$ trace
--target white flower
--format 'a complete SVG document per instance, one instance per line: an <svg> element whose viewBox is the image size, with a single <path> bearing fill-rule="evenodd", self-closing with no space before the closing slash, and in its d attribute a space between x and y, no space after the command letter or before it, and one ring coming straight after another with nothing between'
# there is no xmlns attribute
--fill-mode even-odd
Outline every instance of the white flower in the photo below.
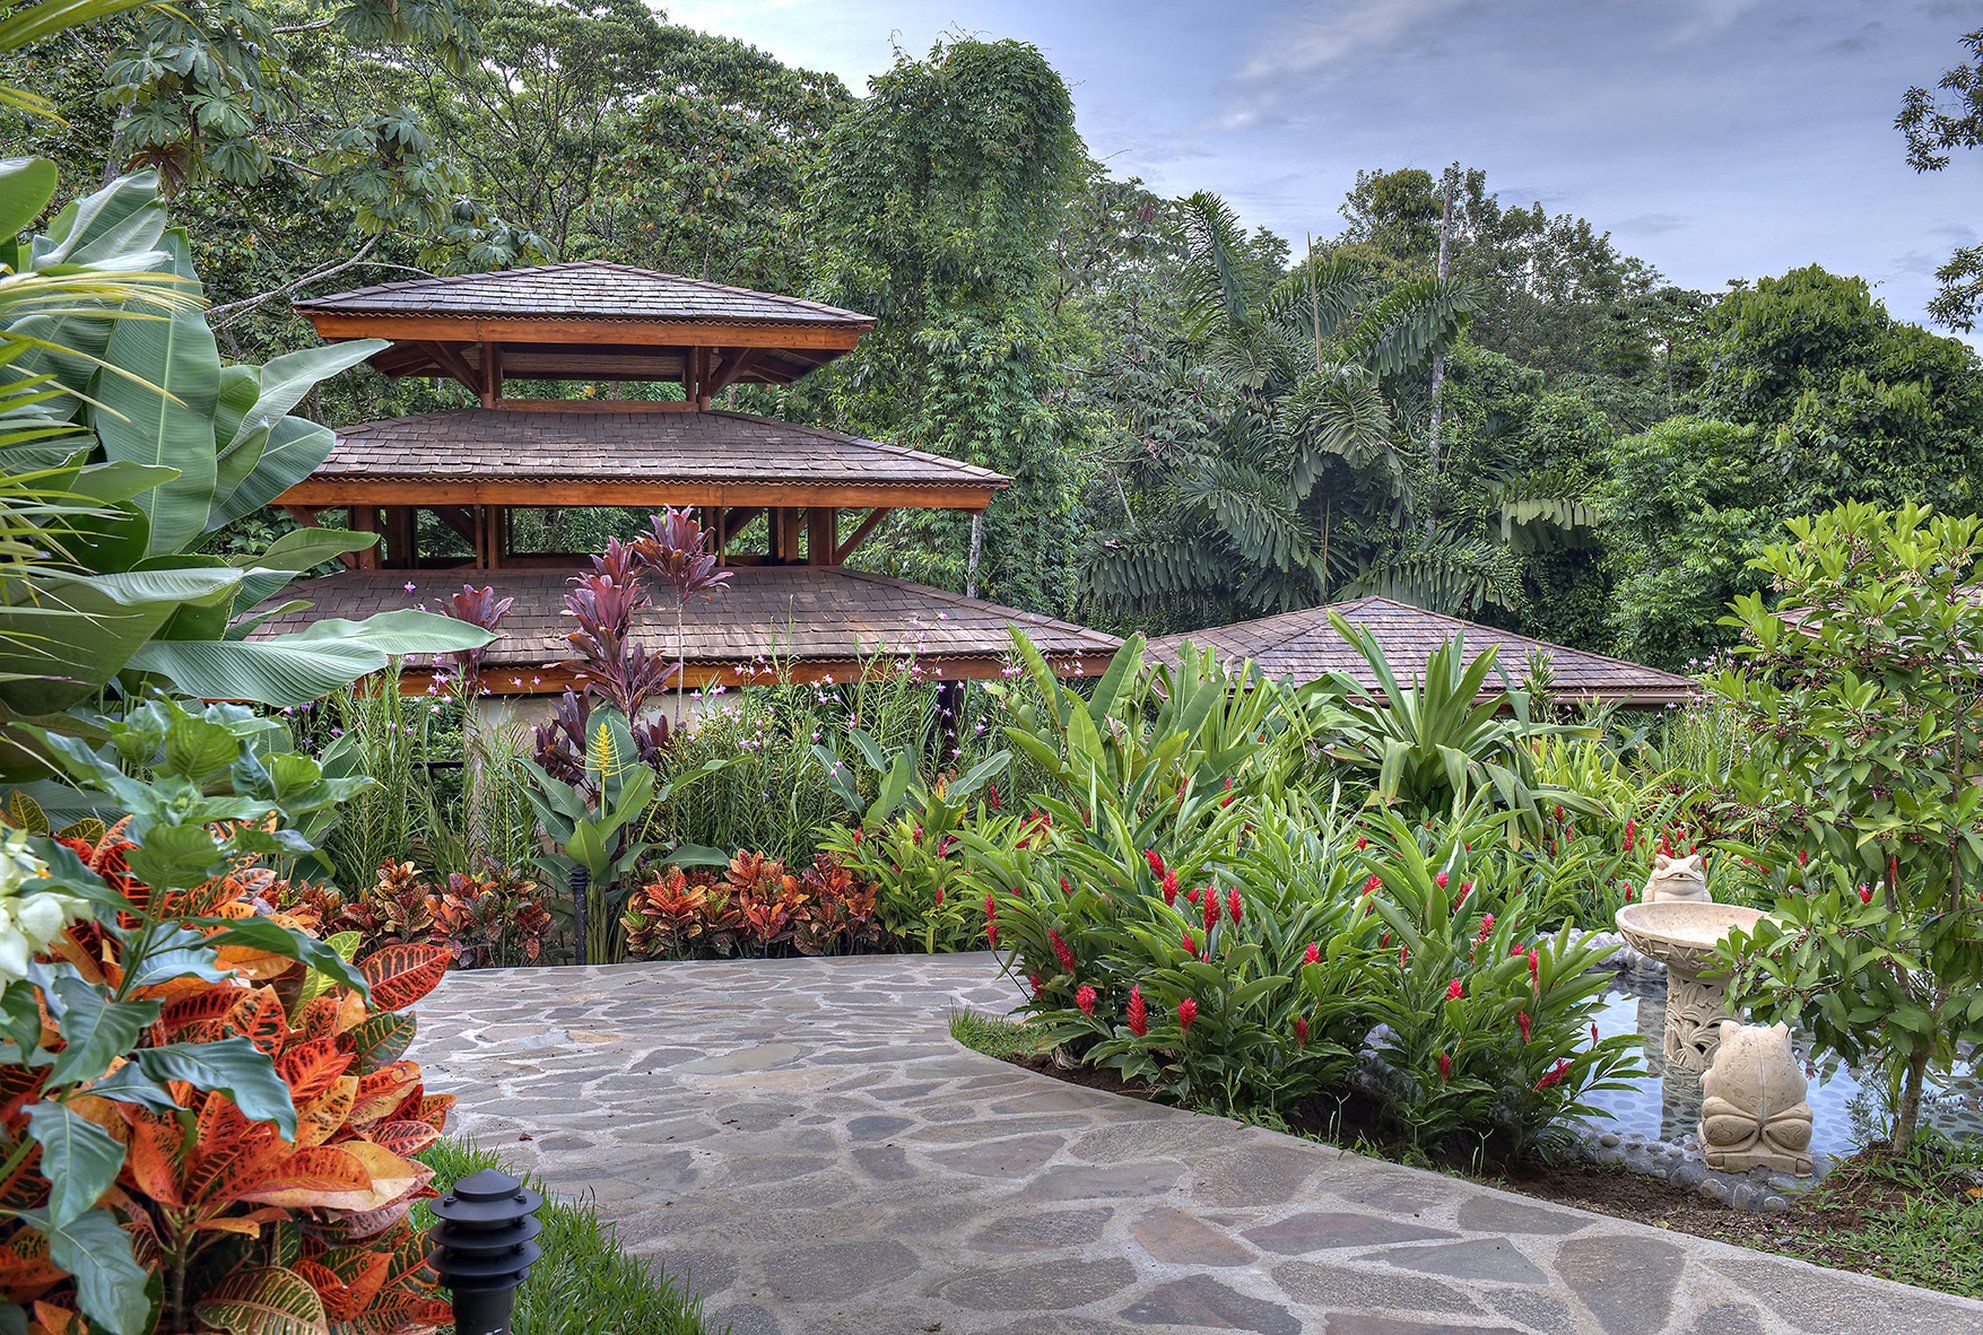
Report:
<svg viewBox="0 0 1983 1335"><path fill-rule="evenodd" d="M0 981L9 982L24 977L33 956L46 949L51 941L61 934L68 923L89 917L89 905L81 898L34 886L47 876L45 864L29 849L26 832L12 831L0 841Z"/></svg>

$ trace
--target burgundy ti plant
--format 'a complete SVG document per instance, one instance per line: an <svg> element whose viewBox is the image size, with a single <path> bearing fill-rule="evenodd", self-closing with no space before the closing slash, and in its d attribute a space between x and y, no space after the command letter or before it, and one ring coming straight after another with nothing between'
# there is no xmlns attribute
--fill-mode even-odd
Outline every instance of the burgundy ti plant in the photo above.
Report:
<svg viewBox="0 0 1983 1335"><path fill-rule="evenodd" d="M583 788L585 740L595 700L613 706L627 721L643 759L653 763L668 743L666 721L641 722L646 704L667 687L677 670L654 658L633 637L633 614L652 605L640 574L640 560L633 547L614 538L603 553L592 557L593 570L576 576L564 598L564 614L577 624L565 637L584 660L579 672L583 692L565 691L552 721L534 729L535 760L550 775Z"/></svg>
<svg viewBox="0 0 1983 1335"><path fill-rule="evenodd" d="M732 572L718 568L719 557L710 549L710 533L701 525L690 508L667 507L649 517L649 533L634 542L632 549L647 580L667 586L675 593L677 659L675 675L678 693L686 677L685 607L690 598L710 599L729 582Z"/></svg>
<svg viewBox="0 0 1983 1335"><path fill-rule="evenodd" d="M497 630L501 621L513 604L514 597L497 598L493 587L476 588L465 583L461 592L451 595L443 612L453 618L492 632ZM472 691L476 685L486 646L456 651L445 656L465 686Z"/></svg>

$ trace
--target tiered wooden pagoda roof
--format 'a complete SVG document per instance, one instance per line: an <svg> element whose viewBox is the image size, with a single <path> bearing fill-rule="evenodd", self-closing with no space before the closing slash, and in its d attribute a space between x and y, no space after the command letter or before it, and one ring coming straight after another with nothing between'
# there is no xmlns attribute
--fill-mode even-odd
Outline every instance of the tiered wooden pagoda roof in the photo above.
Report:
<svg viewBox="0 0 1983 1335"><path fill-rule="evenodd" d="M1327 616L1332 610L1351 625L1368 630L1402 682L1421 670L1433 650L1461 635L1470 656L1497 645L1499 668L1514 682L1526 674L1529 655L1539 652L1550 661L1554 689L1561 697L1636 706L1655 706L1685 702L1698 694L1696 684L1689 678L1616 658L1540 640L1374 596L1156 639L1147 650L1156 661L1174 663L1185 642L1214 651L1235 665L1249 661L1258 672L1271 679L1308 684L1339 673L1375 695L1380 685L1360 653L1339 634Z"/></svg>
<svg viewBox="0 0 1983 1335"><path fill-rule="evenodd" d="M844 679L868 660L913 654L932 675L952 680L995 675L1010 647L1009 626L1023 626L1060 670L1076 676L1103 671L1119 642L1091 630L931 588L844 569L841 564L899 508L982 510L1011 479L966 462L716 407L713 400L735 384L785 384L853 348L873 319L819 303L595 261L397 282L296 303L324 339L385 338L392 344L370 359L386 375L456 379L478 397L481 406L347 426L323 465L277 500L308 523L327 510L348 511L350 528L384 535L382 546L302 590L314 606L272 618L255 633L272 636L326 616L351 617L441 600L471 580L516 600L488 657L488 684L509 694L561 690L573 677L561 597L582 555L513 550L513 512L531 508L692 506L715 535L720 562L736 571L726 591L688 616L688 682L738 682L738 668L773 664L794 680ZM679 388L679 397L518 399L505 391L515 381L647 382ZM421 550L439 521L474 551L473 559ZM676 656L672 614L641 637L657 655Z"/></svg>

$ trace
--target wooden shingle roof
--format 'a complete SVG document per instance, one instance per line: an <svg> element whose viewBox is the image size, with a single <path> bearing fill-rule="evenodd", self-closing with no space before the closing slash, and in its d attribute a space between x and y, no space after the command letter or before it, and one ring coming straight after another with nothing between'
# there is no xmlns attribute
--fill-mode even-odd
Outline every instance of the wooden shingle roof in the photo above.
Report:
<svg viewBox="0 0 1983 1335"><path fill-rule="evenodd" d="M315 473L280 499L290 505L400 502L414 483L421 503L612 504L818 504L982 508L1010 479L976 465L826 430L733 412L532 411L472 409L383 420L340 429L333 451ZM542 483L580 487L581 499L547 499Z"/></svg>
<svg viewBox="0 0 1983 1335"><path fill-rule="evenodd" d="M1106 669L1121 641L1078 625L883 576L838 567L734 567L729 585L708 601L692 601L684 621L688 685L767 680L783 662L791 680L850 679L867 660L913 655L932 676L951 680L997 676L1011 648L1009 628L1018 625L1065 675L1096 675ZM437 571L348 571L305 581L273 601L305 597L313 606L279 615L255 630L251 639L300 630L325 617L358 618L409 607L438 608L467 581L516 599L485 656L485 684L498 694L552 693L571 683L576 656L563 636L574 628L561 603L572 573L568 568ZM635 636L650 652L673 661L677 653L674 607L664 592L658 606L635 614Z"/></svg>
<svg viewBox="0 0 1983 1335"><path fill-rule="evenodd" d="M572 318L609 320L866 328L874 323L871 316L795 297L771 294L600 260L589 260L502 271L409 279L294 302L301 313Z"/></svg>
<svg viewBox="0 0 1983 1335"><path fill-rule="evenodd" d="M1180 645L1188 642L1233 661L1251 660L1266 677L1308 683L1338 672L1373 692L1379 685L1360 654L1331 626L1327 613L1334 610L1352 625L1368 629L1401 682L1417 675L1434 649L1461 634L1469 657L1498 645L1498 667L1515 683L1525 674L1529 654L1539 651L1550 659L1555 692L1566 698L1644 705L1684 702L1696 693L1695 683L1685 677L1600 654L1543 641L1378 597L1370 597L1152 640L1148 648L1153 659L1175 663Z"/></svg>

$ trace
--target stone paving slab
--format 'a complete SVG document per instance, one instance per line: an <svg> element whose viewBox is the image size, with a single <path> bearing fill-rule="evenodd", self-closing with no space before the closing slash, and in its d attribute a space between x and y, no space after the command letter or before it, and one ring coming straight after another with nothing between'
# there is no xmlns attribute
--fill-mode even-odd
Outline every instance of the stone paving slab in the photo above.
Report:
<svg viewBox="0 0 1983 1335"><path fill-rule="evenodd" d="M632 965L455 973L422 1004L414 1056L427 1064L429 1087L459 1096L455 1129L568 1194L592 1196L630 1250L653 1259L702 1295L714 1329L761 1333L1240 1331L1366 1335L1424 1335L1436 1331L1581 1333L1936 1332L1983 1330L1983 1305L1558 1206L1233 1122L1077 1087L959 1048L946 1033L955 1008L1004 1009L1013 995L986 954Z"/></svg>

